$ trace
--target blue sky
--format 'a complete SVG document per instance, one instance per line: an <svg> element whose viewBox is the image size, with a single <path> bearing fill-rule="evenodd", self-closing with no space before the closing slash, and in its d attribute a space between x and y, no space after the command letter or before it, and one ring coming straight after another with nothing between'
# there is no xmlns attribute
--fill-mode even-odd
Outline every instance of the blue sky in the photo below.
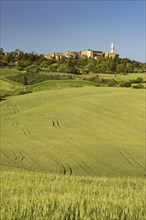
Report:
<svg viewBox="0 0 146 220"><path fill-rule="evenodd" d="M120 57L127 57L134 60L145 61L145 0L140 0L134 1L130 0L116 1L86 1L61 1L41 1L43 0L23 1L3 0L1 3L1 43L0 47L4 48L5 51L10 51L18 49L28 52L34 51L40 54L54 52L64 52L68 50L73 50L94 49L106 51L110 51L110 43L114 41L116 52L120 54Z"/></svg>

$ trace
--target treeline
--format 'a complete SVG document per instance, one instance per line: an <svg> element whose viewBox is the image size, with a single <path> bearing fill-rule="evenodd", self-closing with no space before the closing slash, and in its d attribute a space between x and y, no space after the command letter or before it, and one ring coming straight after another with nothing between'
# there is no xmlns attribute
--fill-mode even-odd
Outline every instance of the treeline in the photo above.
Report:
<svg viewBox="0 0 146 220"><path fill-rule="evenodd" d="M25 70L29 72L31 68L32 73L45 72L52 72L65 73L78 74L99 73L122 73L143 72L145 69L145 64L143 63L132 60L125 58L119 58L113 59L100 57L97 59L89 58L85 57L81 58L65 58L65 57L58 60L53 59L53 58L49 60L47 59L42 55L35 54L34 52L30 53L26 53L21 51L17 49L13 52L5 53L3 49L1 47L0 52L0 67L15 68L19 70Z"/></svg>
<svg viewBox="0 0 146 220"><path fill-rule="evenodd" d="M136 78L138 79L131 79L130 81L130 79L126 81L123 80L109 79L102 78L98 75L88 78L88 80L94 82L95 84L95 86L100 87L104 86L113 87L131 87L136 89L143 88L144 88L143 82L144 83L146 82L142 79L144 78L138 77ZM86 80L85 78L84 80Z"/></svg>
<svg viewBox="0 0 146 220"><path fill-rule="evenodd" d="M23 72L20 74L14 75L10 75L7 77L8 79L24 85L31 85L42 82L48 80L53 80L70 79L74 79L74 75L72 74L64 74L54 73L56 74L51 73L47 73L36 71L38 70L35 66L31 66L31 68L29 68L28 67L27 72Z"/></svg>

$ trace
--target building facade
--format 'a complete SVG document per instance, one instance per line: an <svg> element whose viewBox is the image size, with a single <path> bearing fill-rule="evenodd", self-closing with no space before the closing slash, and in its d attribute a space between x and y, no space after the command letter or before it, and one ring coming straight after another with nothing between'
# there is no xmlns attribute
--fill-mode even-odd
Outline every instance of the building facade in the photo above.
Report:
<svg viewBox="0 0 146 220"><path fill-rule="evenodd" d="M46 59L51 59L53 58L58 60L59 59L64 58L62 57L69 58L80 58L84 57L97 59L99 57L109 58L114 59L120 57L118 56L120 55L115 53L114 45L112 42L111 47L111 51L109 52L105 52L98 50L94 50L88 49L80 51L68 51L64 53L53 53L45 54L44 57L48 58Z"/></svg>

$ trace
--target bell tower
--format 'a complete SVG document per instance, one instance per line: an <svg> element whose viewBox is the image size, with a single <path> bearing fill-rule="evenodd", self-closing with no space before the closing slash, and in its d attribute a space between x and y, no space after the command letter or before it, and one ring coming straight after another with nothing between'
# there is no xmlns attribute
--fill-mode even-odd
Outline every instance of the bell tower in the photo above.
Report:
<svg viewBox="0 0 146 220"><path fill-rule="evenodd" d="M111 45L111 53L115 53L115 48L113 42Z"/></svg>

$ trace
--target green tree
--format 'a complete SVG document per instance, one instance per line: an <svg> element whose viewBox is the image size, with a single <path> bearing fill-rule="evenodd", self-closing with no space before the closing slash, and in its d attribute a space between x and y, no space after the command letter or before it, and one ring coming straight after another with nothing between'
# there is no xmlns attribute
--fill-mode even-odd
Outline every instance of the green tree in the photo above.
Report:
<svg viewBox="0 0 146 220"><path fill-rule="evenodd" d="M68 73L70 72L70 70L67 64L63 63L65 64L60 64L58 68L57 67L57 72Z"/></svg>
<svg viewBox="0 0 146 220"><path fill-rule="evenodd" d="M126 68L125 64L117 64L116 69L117 74L118 73L122 73L126 72Z"/></svg>
<svg viewBox="0 0 146 220"><path fill-rule="evenodd" d="M128 72L129 73L134 71L134 67L132 63L127 63L126 66L126 72Z"/></svg>

